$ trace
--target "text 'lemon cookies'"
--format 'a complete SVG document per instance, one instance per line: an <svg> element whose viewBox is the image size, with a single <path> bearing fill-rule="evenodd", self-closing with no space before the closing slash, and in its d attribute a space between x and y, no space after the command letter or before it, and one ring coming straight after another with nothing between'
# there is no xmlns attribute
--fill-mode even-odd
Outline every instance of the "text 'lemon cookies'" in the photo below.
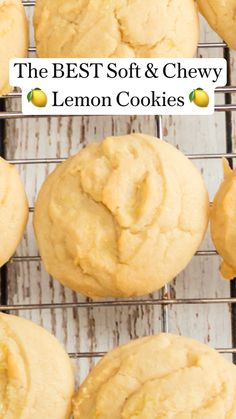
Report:
<svg viewBox="0 0 236 419"><path fill-rule="evenodd" d="M231 170L226 159L223 160L224 166L224 179L215 197L211 213L211 232L213 241L217 250L224 260L221 266L221 274L227 279L233 279L236 275L236 170Z"/></svg>
<svg viewBox="0 0 236 419"><path fill-rule="evenodd" d="M78 58L89 57L101 58L112 57L148 57L193 57L196 51L199 33L199 25L197 11L193 0L177 0L173 1L163 0L135 0L131 1L123 0L72 0L68 1L60 0L37 0L34 18L35 36L38 56L49 58L60 57L67 58L74 57Z"/></svg>
<svg viewBox="0 0 236 419"><path fill-rule="evenodd" d="M74 390L74 383L73 370L68 356L57 340L45 330L31 322L21 318L0 313L0 417L12 419L69 419L71 412L71 401Z"/></svg>
<svg viewBox="0 0 236 419"><path fill-rule="evenodd" d="M207 227L209 207L208 196L202 177L193 164L177 149L161 140L141 134L135 134L119 137L109 137L100 143L90 145L60 165L46 180L41 189L36 204L34 218L34 225L41 256L48 272L63 284L90 297L126 297L143 295L158 289L177 275L188 263L201 243Z"/></svg>
<svg viewBox="0 0 236 419"><path fill-rule="evenodd" d="M23 235L28 218L28 204L25 192L18 173L15 166L8 164L4 159L0 158L0 267L6 263L11 257L15 251Z"/></svg>
<svg viewBox="0 0 236 419"><path fill-rule="evenodd" d="M27 57L28 41L28 26L24 9L21 0L0 0L0 95L5 94L12 90L9 84L9 60L12 58L22 58Z"/></svg>
<svg viewBox="0 0 236 419"><path fill-rule="evenodd" d="M221 419L225 418L232 419L236 418L236 367L227 361L214 350L194 340L169 334L163 334L156 336L142 338L120 347L107 354L92 371L80 389L74 400L74 419L92 419L96 417L103 419L145 419L168 418Z"/></svg>
<svg viewBox="0 0 236 419"><path fill-rule="evenodd" d="M231 48L236 49L236 4L235 0L197 0L199 7L200 11L207 20L209 24L229 46Z"/></svg>

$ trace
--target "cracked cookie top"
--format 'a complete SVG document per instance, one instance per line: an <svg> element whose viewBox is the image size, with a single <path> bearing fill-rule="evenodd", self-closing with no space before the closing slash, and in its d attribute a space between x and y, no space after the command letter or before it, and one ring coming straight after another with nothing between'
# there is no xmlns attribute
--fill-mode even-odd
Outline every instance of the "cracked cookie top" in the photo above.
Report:
<svg viewBox="0 0 236 419"><path fill-rule="evenodd" d="M104 419L191 419L221 419L225 418L232 419L236 418L236 367L225 359L214 350L194 340L169 334L162 334L157 336L142 338L120 347L107 354L90 373L74 399L74 419L84 418L89 419L99 418Z"/></svg>
<svg viewBox="0 0 236 419"><path fill-rule="evenodd" d="M197 11L193 0L72 0L68 1L60 0L37 0L34 17L37 51L39 57L54 58L58 57L69 58L88 58L127 57L133 58L178 57L193 57L196 51L199 33L199 27Z"/></svg>
<svg viewBox="0 0 236 419"><path fill-rule="evenodd" d="M63 163L46 179L37 199L34 217L34 225L41 256L49 273L65 285L90 297L126 297L143 295L158 289L177 275L187 264L196 251L204 236L208 222L209 205L207 192L201 176L191 162L174 147L161 140L141 134L134 134L120 137L108 137L104 141L90 145Z"/></svg>

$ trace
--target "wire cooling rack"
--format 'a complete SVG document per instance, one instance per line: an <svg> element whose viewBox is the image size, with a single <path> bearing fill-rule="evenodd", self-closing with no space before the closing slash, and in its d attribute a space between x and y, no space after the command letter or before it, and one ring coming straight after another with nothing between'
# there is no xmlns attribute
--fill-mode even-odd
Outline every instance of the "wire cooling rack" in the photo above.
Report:
<svg viewBox="0 0 236 419"><path fill-rule="evenodd" d="M63 303L35 304L19 304L9 305L6 296L5 289L7 286L7 267L5 266L0 270L1 290L0 311L10 311L14 313L19 310L52 310L73 308L77 309L103 307L146 306L152 306L159 305L162 309L162 331L167 333L169 329L168 320L168 313L170 305L213 304L228 304L231 306L232 318L232 335L233 347L227 348L216 348L221 353L236 354L236 288L235 281L231 281L231 296L226 298L171 298L167 284L163 289L161 294L161 298L155 299L148 299L142 300L138 299L126 300L94 301ZM4 158L5 152L4 148L5 130L5 121L9 119L33 117L22 115L20 110L16 112L5 110L5 100L13 99L22 97L20 93L11 93L0 98L0 153ZM227 126L230 126L232 112L236 111L236 104L232 104L232 94L236 93L236 86L228 86L216 89L216 94L221 93L226 95L226 103L215 106L215 112L226 112ZM232 159L236 159L236 153L232 152L232 144L230 136L230 132L228 132L227 153L207 154L192 154L187 156L193 160L205 160L220 159L223 157L229 158L232 163ZM61 163L67 156L60 158L42 158L20 159L8 160L10 163L18 165L39 165ZM229 58L229 52L227 46L224 42L212 42L210 43L200 43L198 48L223 48L225 59ZM103 356L105 352L77 352L69 354L71 358L97 358ZM29 256L14 256L11 261L18 263L27 262L38 262L41 260L39 256ZM163 126L161 117L157 116L156 121L159 138L163 139ZM196 256L213 256L218 253L213 250L201 250L196 253ZM35 1L26 1L22 3L27 7L31 7L35 5ZM29 53L35 53L35 47L29 47ZM29 207L30 212L34 211L34 207ZM43 116L37 116L37 118L43 118ZM234 359L236 362L236 355Z"/></svg>

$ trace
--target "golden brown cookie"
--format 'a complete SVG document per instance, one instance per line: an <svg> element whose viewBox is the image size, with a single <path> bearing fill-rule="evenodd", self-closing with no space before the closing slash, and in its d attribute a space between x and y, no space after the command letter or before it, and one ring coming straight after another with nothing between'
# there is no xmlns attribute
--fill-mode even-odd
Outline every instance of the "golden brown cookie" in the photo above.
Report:
<svg viewBox="0 0 236 419"><path fill-rule="evenodd" d="M2 314L0 314L0 412L1 418L18 419L69 419L71 412L71 402L74 390L74 377L72 365L68 356L57 340L44 329L29 321L18 317Z"/></svg>
<svg viewBox="0 0 236 419"><path fill-rule="evenodd" d="M9 60L12 58L22 58L27 57L28 41L28 25L24 9L21 0L0 0L0 96L11 91L12 89L9 84Z"/></svg>
<svg viewBox="0 0 236 419"><path fill-rule="evenodd" d="M4 159L0 158L0 239L0 267L8 261L14 253L18 245L22 238L28 219L28 204L25 192L20 178L15 166L8 164Z"/></svg>
<svg viewBox="0 0 236 419"><path fill-rule="evenodd" d="M203 238L207 227L209 207L208 195L202 177L193 164L180 152L174 147L159 139L141 134L133 134L119 137L108 137L102 142L90 145L60 165L45 181L37 199L34 217L34 226L41 256L48 272L63 284L90 297L129 297L147 294L160 288L175 277L188 263L198 248Z"/></svg>
<svg viewBox="0 0 236 419"><path fill-rule="evenodd" d="M212 349L194 340L169 334L162 334L157 336L142 338L120 347L107 354L90 373L74 399L74 419L93 419L98 417L102 419L170 419L174 418L182 419L186 418L203 419L236 419L236 367Z"/></svg>
<svg viewBox="0 0 236 419"><path fill-rule="evenodd" d="M38 56L47 58L62 57L66 58L75 57L80 58L87 57L138 57L191 57L195 55L199 34L198 14L193 0L135 0L131 1L123 0L72 0L68 1L62 0L37 0L34 17L35 36Z"/></svg>
<svg viewBox="0 0 236 419"><path fill-rule="evenodd" d="M236 275L236 170L231 170L226 159L224 159L224 179L215 197L211 213L211 231L212 239L218 252L222 256L223 260L221 267L221 272L224 278L229 279L233 279Z"/></svg>
<svg viewBox="0 0 236 419"><path fill-rule="evenodd" d="M209 24L229 46L231 48L236 49L236 4L235 0L197 0L198 5L201 13L205 17Z"/></svg>

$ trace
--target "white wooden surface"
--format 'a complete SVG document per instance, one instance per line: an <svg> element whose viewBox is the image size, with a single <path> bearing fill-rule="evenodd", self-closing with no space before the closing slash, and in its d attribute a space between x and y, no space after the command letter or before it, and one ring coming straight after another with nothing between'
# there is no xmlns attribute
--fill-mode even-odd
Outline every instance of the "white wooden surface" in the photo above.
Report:
<svg viewBox="0 0 236 419"><path fill-rule="evenodd" d="M21 311L19 314L40 324L56 335L69 352L107 351L117 345L138 337L162 331L162 308L158 306L152 306L64 309ZM12 120L7 123L6 149L8 158L56 157L72 155L89 142L102 139L107 135L129 133L135 131L156 135L156 121L154 117L133 117L85 117ZM231 326L230 309L227 304L213 305L173 305L168 308L169 331L194 337L214 347L231 347ZM8 265L8 304L52 303L87 301L84 297L60 286L57 282L48 277L41 263L35 262L15 262ZM186 153L226 152L225 113L218 113L211 117L163 117L163 134L165 139ZM185 271L168 287L171 298L183 298L226 297L230 295L229 282L221 280L218 272L219 260L218 256L201 257L195 256ZM19 167L23 178L31 206L33 206L39 188L47 174L53 169L52 165L28 165ZM220 160L200 160L194 162L201 170L205 179L212 199L222 177L221 164ZM17 250L17 256L38 255L32 228L32 216L30 216L28 227L22 243ZM78 382L82 380L95 361L94 359L80 359L75 362ZM203 25L201 41L210 41L218 39L207 26ZM201 55L215 57L222 56L222 49L200 50ZM201 249L214 249L208 235ZM8 103L9 109L19 109L20 103L16 100ZM233 128L235 148L236 146L236 117ZM222 104L225 97L218 95L218 99ZM156 293L151 298L157 298L162 294Z"/></svg>

